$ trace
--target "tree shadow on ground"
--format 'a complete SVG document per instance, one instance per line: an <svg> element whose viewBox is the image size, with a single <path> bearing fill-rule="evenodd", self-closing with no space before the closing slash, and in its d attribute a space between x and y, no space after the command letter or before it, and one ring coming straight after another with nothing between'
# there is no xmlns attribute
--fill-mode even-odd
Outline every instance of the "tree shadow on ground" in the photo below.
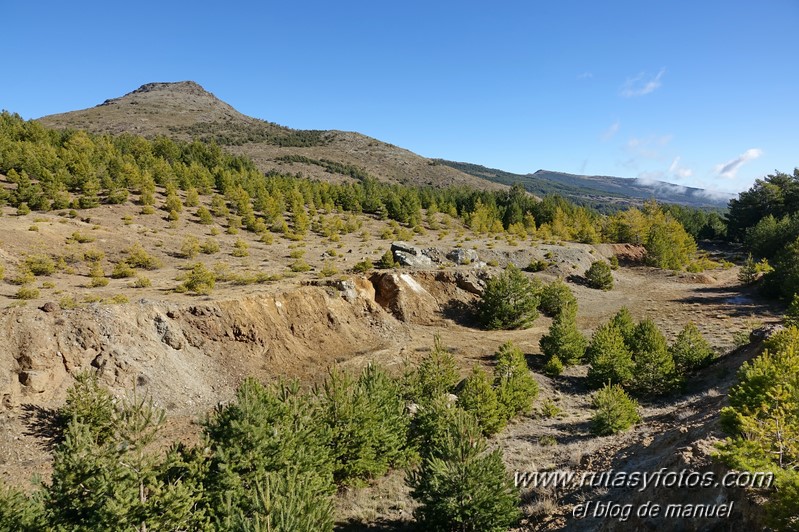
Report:
<svg viewBox="0 0 799 532"><path fill-rule="evenodd" d="M441 307L441 311L444 318L451 320L457 324L465 327L476 328L480 328L476 308L473 304L466 303L461 301L451 300Z"/></svg>
<svg viewBox="0 0 799 532"><path fill-rule="evenodd" d="M47 451L52 452L63 440L63 426L61 418L57 409L51 409L31 404L24 404L22 407L22 414L21 419L26 425L24 434L36 438L37 444Z"/></svg>
<svg viewBox="0 0 799 532"><path fill-rule="evenodd" d="M415 523L403 520L398 520L379 519L374 522L366 523L361 522L354 519L351 519L343 523L338 523L335 527L336 532L409 532L419 530Z"/></svg>
<svg viewBox="0 0 799 532"><path fill-rule="evenodd" d="M767 316L779 314L784 306L776 301L766 299L751 290L736 290L729 287L701 287L693 290L693 294L676 300L676 302L686 304L700 304L704 306L712 305L719 312L735 317L747 317L753 314Z"/></svg>

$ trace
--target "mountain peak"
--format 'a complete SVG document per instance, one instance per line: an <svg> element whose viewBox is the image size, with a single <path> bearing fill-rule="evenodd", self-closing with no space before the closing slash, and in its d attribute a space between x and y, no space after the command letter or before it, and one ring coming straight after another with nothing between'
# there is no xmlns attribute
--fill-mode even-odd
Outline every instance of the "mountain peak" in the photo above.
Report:
<svg viewBox="0 0 799 532"><path fill-rule="evenodd" d="M193 110L201 110L205 108L224 107L232 111L232 108L194 81L180 81L176 82L156 82L146 83L133 91L120 97L105 100L100 106L104 106L116 104L130 104L134 105L149 104L178 104Z"/></svg>
<svg viewBox="0 0 799 532"><path fill-rule="evenodd" d="M188 81L168 82L153 82L144 84L129 94L140 93L145 93L159 91L178 92L201 95L211 94L195 81L186 80Z"/></svg>

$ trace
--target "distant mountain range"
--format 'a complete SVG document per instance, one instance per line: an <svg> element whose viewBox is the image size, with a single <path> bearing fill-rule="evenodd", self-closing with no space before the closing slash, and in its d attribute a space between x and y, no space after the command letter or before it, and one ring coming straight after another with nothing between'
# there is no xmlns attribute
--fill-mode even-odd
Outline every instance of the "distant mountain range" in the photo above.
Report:
<svg viewBox="0 0 799 532"><path fill-rule="evenodd" d="M730 198L712 194L700 189L683 187L659 181L645 182L641 180L602 176L583 176L540 170L532 174L515 174L472 164L425 158L404 149L355 132L308 130L297 130L244 115L193 81L149 83L121 97L110 99L92 108L44 117L38 120L48 127L82 129L98 133L120 134L125 132L149 137L163 135L184 140L214 141L229 152L250 156L262 171L301 174L311 178L338 182L362 178L368 174L384 182L437 186L463 185L484 189L495 189L519 183L536 196L558 193L574 201L604 209L639 203L652 197L659 201L702 207L724 207Z"/></svg>
<svg viewBox="0 0 799 532"><path fill-rule="evenodd" d="M516 174L475 164L436 159L440 163L480 178L508 185L520 182L530 192L537 195L558 194L578 203L602 209L628 205L637 205L648 199L655 199L660 202L678 204L704 208L723 208L736 195L731 194L711 192L702 189L683 186L656 180L646 180L608 176L590 176L543 170L539 170L531 174Z"/></svg>

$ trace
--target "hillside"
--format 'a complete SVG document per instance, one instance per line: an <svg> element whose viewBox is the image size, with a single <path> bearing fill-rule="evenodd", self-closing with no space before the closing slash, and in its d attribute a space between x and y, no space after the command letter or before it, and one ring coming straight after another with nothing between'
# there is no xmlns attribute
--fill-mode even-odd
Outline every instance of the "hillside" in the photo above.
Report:
<svg viewBox="0 0 799 532"><path fill-rule="evenodd" d="M560 469L590 473L622 468L691 467L703 472L726 472L709 454L722 436L718 415L741 362L757 354L758 345L734 350L753 327L753 316L773 322L779 309L739 284L737 267L720 259L736 259L735 248L725 248L692 264L705 272L666 271L639 265L647 250L621 234L656 234L669 251L691 248L678 238L681 229L662 212L616 213L614 223L602 224L603 216L557 200L536 202L524 193L409 188L368 181L334 184L260 173L250 161L202 144L52 131L8 113L0 113L0 198L4 232L0 248L0 366L8 377L0 383L0 484L60 495L60 474L73 463L61 418L68 390L85 371L95 372L100 385L121 405L135 392L152 399L168 418L152 445L162 451L179 442L187 447L187 468L200 471L224 458L229 439L205 452L203 420L219 406L236 404L237 391L249 376L263 382L297 378L304 391L326 379L335 367L355 375L371 363L383 369L403 426L412 424L411 404L397 401L408 369L422 367L433 349L452 356L451 389L475 366L494 372L500 346L513 341L526 375L538 382L539 398L488 442L503 452L500 472ZM594 412L587 360L565 368L560 376L549 374L543 342L559 321L546 311L526 329L488 329L478 325L475 304L509 264L543 293L559 285L574 299L574 330L588 338L625 306L637 321L650 319L672 345L690 321L720 357L704 370L686 375L686 387L664 397L642 397L640 424L618 435L595 436L590 427ZM331 526L283 528L294 530L346 530L404 530L419 504L398 461L392 470L363 471L364 483L344 472L325 481L330 488L323 497L281 496L283 501L307 501L329 510ZM521 492L522 530L594 530L621 522L574 518L572 510L580 500L639 503L651 493L593 488L556 491L532 487ZM761 529L761 514L747 492L710 489L689 494L691 502L735 501L732 524ZM304 395L302 415L335 450L350 440L325 436L330 417L322 399ZM582 277L596 260L617 258L610 291L588 288ZM0 530L52 530L51 525L4 527L3 507L18 509L42 499L0 489ZM113 464L127 464L128 442L91 443L82 457L113 456ZM48 498L48 507L68 520L85 497ZM199 497L223 487L214 474L202 474L186 496ZM113 468L114 490L140 501L141 485L126 484L127 472ZM640 525L668 530L706 530L707 521L669 523L662 519ZM652 495L662 502L684 502L684 491L662 490ZM310 139L314 137L268 124L276 138ZM166 513L158 511L146 519L149 530L190 528L155 524ZM275 430L280 447L288 450L296 431ZM378 419L370 400L352 411ZM217 115L236 119L232 108L215 103ZM40 490L27 482L35 473L46 481ZM147 463L166 464L154 450ZM399 433L398 445L418 445ZM271 449L250 454L267 458L276 455ZM307 444L325 440L302 437L298 449ZM356 416L348 426L369 427ZM152 496L176 491L147 488ZM206 499L215 514L227 510ZM101 516L105 530L117 521ZM98 508L110 506L100 494ZM90 468L86 482L98 480ZM337 468L330 456L321 463ZM260 441L246 433L241 441Z"/></svg>
<svg viewBox="0 0 799 532"><path fill-rule="evenodd" d="M475 164L442 160L437 160L439 163L483 179L507 185L522 183L528 191L536 195L559 194L577 203L603 209L614 206L640 205L644 200L653 198L664 203L671 203L704 208L724 208L733 195L711 192L701 189L682 186L660 181L646 181L638 179L607 176L585 176L545 170L539 170L532 174L516 174Z"/></svg>
<svg viewBox="0 0 799 532"><path fill-rule="evenodd" d="M409 151L354 132L305 130L296 130L244 115L192 81L169 83L149 83L124 96L108 100L92 108L43 117L38 121L47 126L57 128L85 129L91 132L117 134L125 132L149 137L165 135L175 139L213 141L231 152L250 157L263 172L300 173L307 177L329 181L340 182L370 175L384 182L434 186L465 185L482 189L501 189L502 185L482 179L417 155Z"/></svg>

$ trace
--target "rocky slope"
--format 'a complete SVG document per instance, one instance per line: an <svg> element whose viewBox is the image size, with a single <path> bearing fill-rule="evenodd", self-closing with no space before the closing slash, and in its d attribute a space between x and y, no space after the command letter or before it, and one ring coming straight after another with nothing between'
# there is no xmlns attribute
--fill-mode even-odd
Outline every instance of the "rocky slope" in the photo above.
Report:
<svg viewBox="0 0 799 532"><path fill-rule="evenodd" d="M98 133L118 134L125 132L147 136L165 135L185 140L198 139L216 142L226 149L252 158L263 172L274 170L286 173L299 173L316 179L337 181L353 179L352 173L366 173L382 181L431 186L465 185L483 189L498 189L504 186L468 174L417 155L409 151L354 132L295 130L244 115L192 81L169 83L149 83L121 97L110 99L92 108L42 117L39 121L48 127L82 129Z"/></svg>

